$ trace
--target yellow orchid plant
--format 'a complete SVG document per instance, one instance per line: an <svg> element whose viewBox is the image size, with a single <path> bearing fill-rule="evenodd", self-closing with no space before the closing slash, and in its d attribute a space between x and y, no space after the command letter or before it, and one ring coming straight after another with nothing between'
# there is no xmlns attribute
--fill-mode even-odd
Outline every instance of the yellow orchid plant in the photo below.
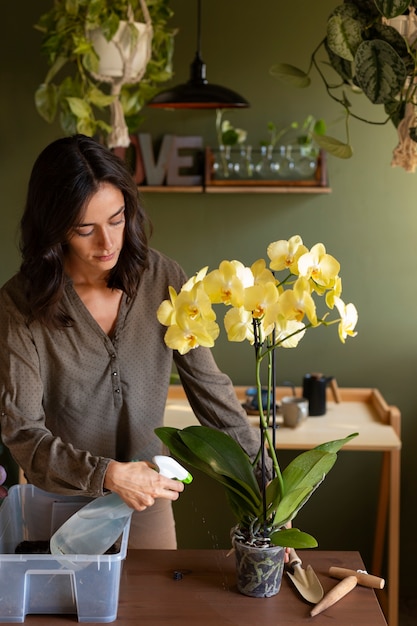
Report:
<svg viewBox="0 0 417 626"><path fill-rule="evenodd" d="M298 234L287 240L275 241L268 246L269 267L264 259L257 260L249 267L238 261L223 261L211 273L206 266L183 285L178 294L173 287L169 288L170 299L161 303L157 315L160 323L168 327L165 336L167 346L184 354L200 346L213 347L220 331L213 305L224 303L229 309L223 318L228 340L234 342L248 341L255 349L257 399L260 416L261 443L259 455L254 464L235 441L227 434L199 425L180 430L167 427L156 429L157 434L176 456L210 475L224 486L237 519L240 536L250 543L270 542L276 545L299 548L317 546L313 537L294 528L286 528L336 461L338 451L355 433L344 439L326 443L300 455L281 472L269 426L273 402L263 408L261 364L267 362L268 398L274 397L273 358L276 347L295 348L309 328L338 324L339 339L344 343L347 337L356 335L357 312L353 303L345 304L341 298L342 286L339 262L327 252L323 243L317 243L309 251ZM264 448L266 443L272 458L273 478L267 485ZM320 317L314 300L323 296L328 311ZM258 485L254 468L261 458L262 466L262 485ZM332 311L339 312L335 319L328 319ZM275 422L272 430L275 435Z"/></svg>

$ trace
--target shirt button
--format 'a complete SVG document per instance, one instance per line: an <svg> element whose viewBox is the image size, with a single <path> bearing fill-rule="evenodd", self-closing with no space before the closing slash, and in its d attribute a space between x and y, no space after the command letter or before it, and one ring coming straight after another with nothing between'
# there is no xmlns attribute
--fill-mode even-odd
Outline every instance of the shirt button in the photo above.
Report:
<svg viewBox="0 0 417 626"><path fill-rule="evenodd" d="M115 393L120 393L120 389L118 388L116 388L115 391Z"/></svg>
<svg viewBox="0 0 417 626"><path fill-rule="evenodd" d="M113 377L114 376L117 376L117 372L112 372Z"/></svg>

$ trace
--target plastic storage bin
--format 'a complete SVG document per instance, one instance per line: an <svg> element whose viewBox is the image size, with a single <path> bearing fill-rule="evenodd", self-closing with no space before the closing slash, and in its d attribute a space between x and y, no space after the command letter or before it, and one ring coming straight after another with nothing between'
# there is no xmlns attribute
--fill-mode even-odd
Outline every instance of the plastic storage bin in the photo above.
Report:
<svg viewBox="0 0 417 626"><path fill-rule="evenodd" d="M83 497L63 496L43 491L31 485L14 485L0 508L0 623L24 622L26 614L77 614L79 622L112 622L117 616L121 570L126 555L130 523L130 517L116 546L118 551L114 554L53 556L49 554L15 554L16 547L23 541L47 541L59 526L78 509L90 500Z"/></svg>

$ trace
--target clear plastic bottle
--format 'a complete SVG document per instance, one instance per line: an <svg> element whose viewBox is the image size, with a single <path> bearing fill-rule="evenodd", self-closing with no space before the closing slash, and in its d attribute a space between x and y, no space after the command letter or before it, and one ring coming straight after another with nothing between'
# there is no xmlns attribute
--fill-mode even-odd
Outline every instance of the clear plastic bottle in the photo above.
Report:
<svg viewBox="0 0 417 626"><path fill-rule="evenodd" d="M82 508L68 519L54 534L50 541L51 554L58 555L78 554L87 555L97 555L105 553L117 540L122 533L133 511L115 492L108 495L97 498ZM154 457L153 461L158 466L160 473L169 478L175 478L189 484L192 479L191 474L171 457L161 455Z"/></svg>
<svg viewBox="0 0 417 626"><path fill-rule="evenodd" d="M105 553L117 540L122 533L133 511L115 492L106 496L98 498L79 510L62 525L51 538L50 543L51 554L59 555L78 554L96 555Z"/></svg>

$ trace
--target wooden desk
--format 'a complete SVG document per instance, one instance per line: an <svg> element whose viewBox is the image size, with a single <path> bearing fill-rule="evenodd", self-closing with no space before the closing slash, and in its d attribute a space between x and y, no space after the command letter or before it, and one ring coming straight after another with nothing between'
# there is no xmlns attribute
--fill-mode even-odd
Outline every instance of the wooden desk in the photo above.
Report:
<svg viewBox="0 0 417 626"><path fill-rule="evenodd" d="M313 619L308 615L312 606L303 600L284 573L280 592L274 597L261 599L245 597L238 592L235 583L235 565L233 556L226 557L227 551L213 550L130 550L124 564L121 581L118 616L115 626L159 625L181 626L185 624L203 626L275 626L279 624L303 625L314 621L314 626L324 626L332 621L339 626L387 626L373 589L358 586L338 603ZM333 565L357 569L363 568L363 563L358 552L298 551L305 564L311 564L319 577L326 592L339 582L327 576L328 568ZM76 616L54 615L27 615L25 622L30 626L64 625L76 623ZM176 581L173 574L177 571L182 572L182 579Z"/></svg>
<svg viewBox="0 0 417 626"><path fill-rule="evenodd" d="M372 574L381 575L386 533L388 527L387 548L388 573L387 578L387 593L378 593L390 626L398 626L399 564L400 466L401 441L400 436L401 415L398 408L387 405L380 392L376 389L356 388L339 390L341 403L334 402L328 390L327 411L324 416L309 418L296 429L283 427L278 430L276 449L302 450L309 449L326 441L344 437L353 432L359 432L359 436L347 444L343 449L369 452L370 451L383 452L372 566ZM165 424L181 428L198 423L185 397L182 387L171 386L165 413ZM284 395L288 395L292 391L287 387L279 387L277 391L277 402ZM236 387L237 396L243 401L245 396L246 387ZM257 418L249 417L250 421L256 426ZM296 394L301 396L301 391L298 387Z"/></svg>

